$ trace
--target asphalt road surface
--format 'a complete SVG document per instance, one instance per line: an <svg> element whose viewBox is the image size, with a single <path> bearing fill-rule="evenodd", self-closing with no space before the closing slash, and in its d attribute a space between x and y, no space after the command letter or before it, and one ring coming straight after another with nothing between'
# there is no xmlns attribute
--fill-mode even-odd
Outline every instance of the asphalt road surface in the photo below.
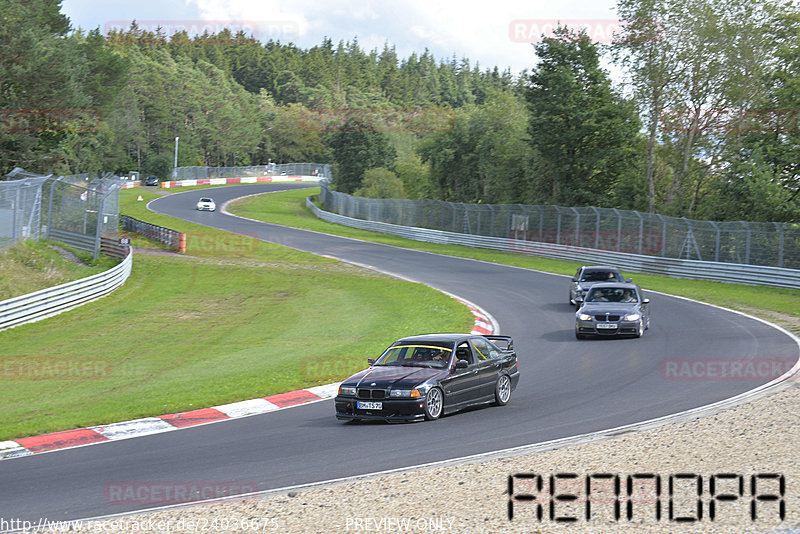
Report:
<svg viewBox="0 0 800 534"><path fill-rule="evenodd" d="M758 321L701 304L651 293L652 326L641 339L606 339L577 341L574 336L574 310L568 303L568 277L414 251L240 219L217 212L197 212L194 207L199 197L211 194L219 206L230 199L252 193L285 189L293 185L261 184L170 194L150 204L156 212L298 249L361 263L442 289L480 305L497 319L503 333L514 337L522 378L508 406L474 409L430 422L400 425L343 423L335 419L332 400L188 429L0 461L0 518L61 520L101 516L156 506L160 503L134 498L120 505L108 492L121 488L218 484L222 487L266 490L416 465L577 435L647 420L716 402L751 389L766 381L721 379L701 380L669 374L677 361L772 361L798 358L798 347L790 337Z"/></svg>

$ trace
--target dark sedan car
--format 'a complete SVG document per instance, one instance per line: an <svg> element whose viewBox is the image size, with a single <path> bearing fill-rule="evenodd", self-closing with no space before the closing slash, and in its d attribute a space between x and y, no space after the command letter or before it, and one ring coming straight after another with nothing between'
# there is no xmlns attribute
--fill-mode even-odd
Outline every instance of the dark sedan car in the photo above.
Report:
<svg viewBox="0 0 800 534"><path fill-rule="evenodd" d="M591 335L608 336L621 335L631 335L637 337L641 337L650 324L649 299L645 297L641 289L638 285L630 283L597 283L590 289L581 307L576 313L575 335L579 339L583 339Z"/></svg>
<svg viewBox="0 0 800 534"><path fill-rule="evenodd" d="M499 405L506 405L519 380L518 364L511 337L467 334L428 334L403 338L395 342L376 360L369 359L370 367L343 381L335 401L336 418L343 420L384 420L389 422L432 420L475 404L492 403Z"/></svg>
<svg viewBox="0 0 800 534"><path fill-rule="evenodd" d="M575 275L571 280L569 291L569 303L580 307L582 301L589 290L595 283L606 282L622 282L631 283L631 278L624 279L618 268L610 266L583 266L578 268Z"/></svg>

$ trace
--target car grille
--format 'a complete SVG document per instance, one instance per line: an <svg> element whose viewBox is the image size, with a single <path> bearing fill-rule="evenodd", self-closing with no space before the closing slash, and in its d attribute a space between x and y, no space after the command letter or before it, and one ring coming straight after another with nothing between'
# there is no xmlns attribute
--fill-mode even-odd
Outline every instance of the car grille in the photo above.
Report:
<svg viewBox="0 0 800 534"><path fill-rule="evenodd" d="M618 315L596 315L595 318L598 321L606 321L615 322L620 320L620 316Z"/></svg>
<svg viewBox="0 0 800 534"><path fill-rule="evenodd" d="M363 399L384 399L386 396L386 391L382 389L373 389L359 388L357 394L358 392L358 398Z"/></svg>

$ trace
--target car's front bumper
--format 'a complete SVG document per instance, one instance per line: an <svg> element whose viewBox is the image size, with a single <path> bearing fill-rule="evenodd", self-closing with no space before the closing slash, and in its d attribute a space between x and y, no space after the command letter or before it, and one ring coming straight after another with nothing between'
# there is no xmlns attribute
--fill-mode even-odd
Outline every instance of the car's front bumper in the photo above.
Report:
<svg viewBox="0 0 800 534"><path fill-rule="evenodd" d="M215 207L209 206L197 206L197 210L202 211L215 211Z"/></svg>
<svg viewBox="0 0 800 534"><path fill-rule="evenodd" d="M368 402L381 402L382 408L378 410L372 409L366 410L357 408L357 403L360 399L353 397L336 396L335 401L336 418L343 420L383 420L393 422L419 421L425 419L424 402L424 397L411 398L372 400Z"/></svg>
<svg viewBox="0 0 800 534"><path fill-rule="evenodd" d="M584 321L578 320L576 323L576 333L587 335L609 336L620 335L637 335L641 325L641 320L637 321L619 321L612 323L593 321ZM600 325L616 324L616 328L607 328Z"/></svg>

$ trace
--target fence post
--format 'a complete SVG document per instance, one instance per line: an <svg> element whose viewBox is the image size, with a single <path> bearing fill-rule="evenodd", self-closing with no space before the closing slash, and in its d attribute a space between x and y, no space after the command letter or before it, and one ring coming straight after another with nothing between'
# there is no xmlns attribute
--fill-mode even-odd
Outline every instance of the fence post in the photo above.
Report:
<svg viewBox="0 0 800 534"><path fill-rule="evenodd" d="M19 208L20 198L20 188L18 185L15 189L15 198L14 205L12 209L12 223L11 232L12 242L16 243L17 239L17 222L16 224L17 216L17 211Z"/></svg>
<svg viewBox="0 0 800 534"><path fill-rule="evenodd" d="M96 261L100 251L102 232L102 227L103 225L101 217L103 217L104 196L101 195L99 200L97 212L97 220L95 236L95 240L93 257L93 261ZM99 195L95 191L95 196Z"/></svg>
<svg viewBox="0 0 800 534"><path fill-rule="evenodd" d="M663 216L659 214L655 214L662 222L662 241L661 256L665 258L666 252L666 245L667 247L666 238L666 229L667 223Z"/></svg>
<svg viewBox="0 0 800 534"><path fill-rule="evenodd" d="M741 221L746 231L746 240L745 263L750 265L751 236L751 230L749 224L745 221Z"/></svg>
<svg viewBox="0 0 800 534"><path fill-rule="evenodd" d="M716 233L715 240L715 260L713 261L719 262L720 244L720 229L718 225L713 221L709 221L714 228Z"/></svg>
<svg viewBox="0 0 800 534"><path fill-rule="evenodd" d="M777 222L772 223L777 227L779 234L779 240L778 263L778 267L783 267L784 245L784 230L782 225Z"/></svg>
<svg viewBox="0 0 800 534"><path fill-rule="evenodd" d="M643 231L644 219L640 212L634 210L634 213L639 217L640 223L639 233L638 254L642 254L643 240Z"/></svg>

